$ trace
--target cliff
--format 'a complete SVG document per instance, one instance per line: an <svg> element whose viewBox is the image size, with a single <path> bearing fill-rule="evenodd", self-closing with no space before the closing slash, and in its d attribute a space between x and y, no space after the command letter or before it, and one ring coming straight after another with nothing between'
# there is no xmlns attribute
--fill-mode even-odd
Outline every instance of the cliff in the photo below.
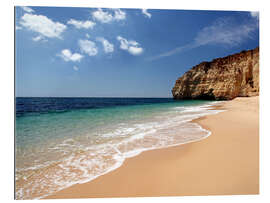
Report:
<svg viewBox="0 0 270 203"><path fill-rule="evenodd" d="M245 51L222 58L217 58L210 62L203 62L197 65L192 68L176 81L175 85L172 90L172 92L174 99L199 99L222 100L230 100L236 97L241 97L254 96L259 95L259 48L256 48L252 50Z"/></svg>

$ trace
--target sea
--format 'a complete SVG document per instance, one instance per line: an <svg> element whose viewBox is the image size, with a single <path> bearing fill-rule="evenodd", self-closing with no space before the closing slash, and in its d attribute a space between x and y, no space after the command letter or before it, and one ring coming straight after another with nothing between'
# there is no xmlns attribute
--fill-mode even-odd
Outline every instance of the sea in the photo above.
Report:
<svg viewBox="0 0 270 203"><path fill-rule="evenodd" d="M212 108L220 102L193 100L185 100L177 101L170 98L64 98L16 97L15 142L15 199L40 199L72 185L78 183L85 183L120 167L127 158L135 156L144 151L180 145L205 139L212 133L191 121L206 115L215 114L222 111Z"/></svg>

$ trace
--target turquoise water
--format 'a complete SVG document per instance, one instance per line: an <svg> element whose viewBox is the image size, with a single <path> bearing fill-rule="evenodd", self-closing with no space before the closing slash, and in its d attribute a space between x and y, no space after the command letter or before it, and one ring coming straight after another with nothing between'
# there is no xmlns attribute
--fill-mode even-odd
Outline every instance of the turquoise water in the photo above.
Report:
<svg viewBox="0 0 270 203"><path fill-rule="evenodd" d="M176 102L172 100L164 101L136 101L130 100L123 102L119 105L114 99L113 104L105 99L101 107L97 107L100 103L88 101L92 108L74 108L70 104L68 110L63 109L56 111L46 107L48 110L42 110L20 111L16 118L16 199L30 199L43 197L64 188L76 183L80 183L89 181L120 166L126 158L136 155L143 151L158 148L168 147L202 139L208 136L210 132L202 129L199 125L189 122L197 117L219 112L217 111L208 109L216 103L205 101L186 101ZM59 108L59 104L57 104L53 109ZM24 105L29 107L26 102L22 101ZM51 102L45 101L51 107ZM44 104L44 101L37 101ZM65 100L64 105L68 104ZM67 101L70 103L79 103ZM84 104L88 102L83 101Z"/></svg>

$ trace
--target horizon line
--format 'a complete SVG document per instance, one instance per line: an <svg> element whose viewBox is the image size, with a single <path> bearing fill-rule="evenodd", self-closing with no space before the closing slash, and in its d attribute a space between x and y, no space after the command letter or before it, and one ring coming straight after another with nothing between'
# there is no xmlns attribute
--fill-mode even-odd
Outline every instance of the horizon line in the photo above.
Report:
<svg viewBox="0 0 270 203"><path fill-rule="evenodd" d="M170 97L132 97L128 96L130 97L116 96L15 96L15 98L173 98L172 96Z"/></svg>

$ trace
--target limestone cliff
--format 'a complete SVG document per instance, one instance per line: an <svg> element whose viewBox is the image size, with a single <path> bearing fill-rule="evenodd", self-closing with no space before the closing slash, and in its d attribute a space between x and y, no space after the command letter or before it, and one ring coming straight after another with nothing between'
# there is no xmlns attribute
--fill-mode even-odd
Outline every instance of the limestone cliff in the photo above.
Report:
<svg viewBox="0 0 270 203"><path fill-rule="evenodd" d="M178 79L177 80L172 90L173 97L176 99L202 99L225 100L229 100L239 96L245 97L248 96L254 96L259 95L259 48L254 48L256 49L245 51L232 55L222 58L217 58L210 62L203 62L195 66Z"/></svg>

